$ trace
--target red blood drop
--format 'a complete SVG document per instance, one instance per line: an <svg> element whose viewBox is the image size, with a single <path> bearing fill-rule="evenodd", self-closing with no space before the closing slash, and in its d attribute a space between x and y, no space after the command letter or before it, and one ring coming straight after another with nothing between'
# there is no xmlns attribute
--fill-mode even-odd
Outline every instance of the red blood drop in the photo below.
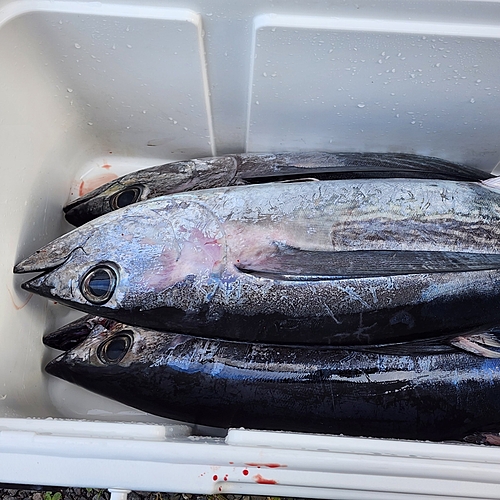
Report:
<svg viewBox="0 0 500 500"><path fill-rule="evenodd" d="M243 476L244 474L245 476L249 474L249 471L245 469L241 472L243 472Z"/></svg>
<svg viewBox="0 0 500 500"><path fill-rule="evenodd" d="M218 480L218 476L216 475L214 475L213 478L214 481L217 481Z"/></svg>

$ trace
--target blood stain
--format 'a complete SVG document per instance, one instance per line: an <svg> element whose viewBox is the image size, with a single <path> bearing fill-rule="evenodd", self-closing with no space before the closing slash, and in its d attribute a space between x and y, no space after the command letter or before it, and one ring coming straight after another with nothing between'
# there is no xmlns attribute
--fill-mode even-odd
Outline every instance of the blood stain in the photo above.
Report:
<svg viewBox="0 0 500 500"><path fill-rule="evenodd" d="M213 481L217 481L218 480L218 476L216 475L213 476Z"/></svg>
<svg viewBox="0 0 500 500"><path fill-rule="evenodd" d="M247 476L249 473L249 471L245 469L242 471L243 475Z"/></svg>
<svg viewBox="0 0 500 500"><path fill-rule="evenodd" d="M82 196L90 192L104 184L113 180L119 177L113 173L109 172L104 174L97 176L87 180L82 180L79 187L79 196Z"/></svg>
<svg viewBox="0 0 500 500"><path fill-rule="evenodd" d="M245 463L245 465L258 468L262 467L273 468L284 468L288 466L276 463Z"/></svg>
<svg viewBox="0 0 500 500"><path fill-rule="evenodd" d="M272 479L268 479L263 477L259 474L252 476L256 483L261 484L277 484L277 481Z"/></svg>
<svg viewBox="0 0 500 500"><path fill-rule="evenodd" d="M105 164L100 168L106 169L108 170L112 168L113 167L109 164Z"/></svg>
<svg viewBox="0 0 500 500"><path fill-rule="evenodd" d="M225 481L229 480L228 479L228 475L226 474L223 479Z"/></svg>

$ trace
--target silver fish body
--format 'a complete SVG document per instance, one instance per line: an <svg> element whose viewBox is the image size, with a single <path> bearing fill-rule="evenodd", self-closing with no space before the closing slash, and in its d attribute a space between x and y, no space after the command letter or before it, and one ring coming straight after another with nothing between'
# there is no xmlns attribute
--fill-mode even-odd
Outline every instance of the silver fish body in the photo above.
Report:
<svg viewBox="0 0 500 500"><path fill-rule="evenodd" d="M15 272L47 271L22 285L26 289L92 314L151 328L239 340L313 344L382 342L397 338L409 338L497 323L500 319L500 192L480 183L413 179L363 179L296 183L277 183L214 189L167 196L133 205L95 220L55 240L15 267Z"/></svg>
<svg viewBox="0 0 500 500"><path fill-rule="evenodd" d="M370 347L326 347L269 345L207 339L111 323L106 330L98 326L80 344L49 363L45 368L48 373L105 396L156 415L202 425L342 434L374 437L435 440L460 439L473 432L500 426L500 360L497 346L493 357L484 358L451 346L448 338Z"/></svg>
<svg viewBox="0 0 500 500"><path fill-rule="evenodd" d="M492 177L488 173L466 166L431 157L407 154L389 153L341 153L310 152L306 153L246 154L236 154L174 162L137 171L114 180L100 187L70 203L64 208L66 219L76 227L104 214L134 203L173 193L217 187L312 176L321 179L405 177L463 180L474 181Z"/></svg>

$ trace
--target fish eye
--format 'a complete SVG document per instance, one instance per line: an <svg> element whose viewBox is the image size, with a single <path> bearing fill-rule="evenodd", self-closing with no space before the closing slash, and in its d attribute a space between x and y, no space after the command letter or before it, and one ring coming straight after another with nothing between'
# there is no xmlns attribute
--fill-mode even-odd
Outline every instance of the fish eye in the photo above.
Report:
<svg viewBox="0 0 500 500"><path fill-rule="evenodd" d="M108 265L100 264L87 272L82 281L80 289L83 296L90 302L96 304L103 304L107 302L113 293L115 289L117 281L117 275L115 270Z"/></svg>
<svg viewBox="0 0 500 500"><path fill-rule="evenodd" d="M129 350L132 343L132 331L124 330L118 335L116 335L100 344L97 351L97 355L101 362L105 364L114 364L120 362Z"/></svg>
<svg viewBox="0 0 500 500"><path fill-rule="evenodd" d="M131 186L133 187L128 187L121 191L117 193L111 198L110 202L112 210L116 210L132 204L138 201L140 197L143 189L139 186Z"/></svg>

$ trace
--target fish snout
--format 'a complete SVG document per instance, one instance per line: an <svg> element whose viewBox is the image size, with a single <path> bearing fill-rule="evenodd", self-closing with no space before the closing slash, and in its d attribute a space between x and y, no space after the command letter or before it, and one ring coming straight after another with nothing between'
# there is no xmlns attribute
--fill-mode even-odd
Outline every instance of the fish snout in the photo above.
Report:
<svg viewBox="0 0 500 500"><path fill-rule="evenodd" d="M29 292L45 297L55 299L55 295L53 291L55 287L46 279L46 274L43 274L21 284L21 288Z"/></svg>
<svg viewBox="0 0 500 500"><path fill-rule="evenodd" d="M106 213L110 212L111 208L104 198L98 197L88 199L79 199L63 208L64 214L67 221L74 226L78 227L83 225Z"/></svg>
<svg viewBox="0 0 500 500"><path fill-rule="evenodd" d="M14 266L13 272L17 274L35 272L49 271L54 269L65 263L69 259L76 253L84 251L82 245L85 241L72 231L55 240L36 251L31 255Z"/></svg>
<svg viewBox="0 0 500 500"><path fill-rule="evenodd" d="M45 367L45 371L49 374L72 383L79 384L75 377L74 365L68 352L66 352L51 360Z"/></svg>

